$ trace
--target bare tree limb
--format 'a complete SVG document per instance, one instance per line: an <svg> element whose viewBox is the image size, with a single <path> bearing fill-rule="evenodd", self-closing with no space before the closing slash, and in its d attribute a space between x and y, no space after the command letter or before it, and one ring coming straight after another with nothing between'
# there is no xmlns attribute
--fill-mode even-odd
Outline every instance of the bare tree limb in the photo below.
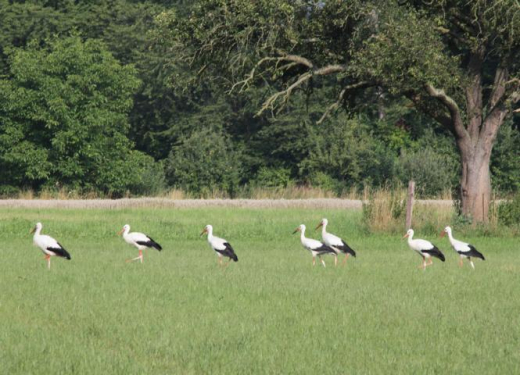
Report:
<svg viewBox="0 0 520 375"><path fill-rule="evenodd" d="M346 67L342 65L329 65L324 67L309 71L299 76L299 77L294 83L290 84L287 88L272 95L265 101L260 109L256 115L259 116L264 112L269 109L273 109L276 102L281 98L283 99L283 103L282 108L288 102L289 98L294 90L310 79L315 76L322 76L334 74L339 73L345 71ZM284 59L287 55L283 57Z"/></svg>
<svg viewBox="0 0 520 375"><path fill-rule="evenodd" d="M339 108L343 100L344 96L347 91L362 87L366 87L370 85L367 81L362 81L357 83L344 87L338 96L338 97L337 101L328 107L321 117L317 122L317 124L321 124L329 115L332 111L334 111Z"/></svg>
<svg viewBox="0 0 520 375"><path fill-rule="evenodd" d="M446 94L444 90L435 88L430 84L426 84L425 87L426 90L430 96L438 100L447 108L450 113L451 120L455 134L459 138L465 138L469 137L469 135L463 124L459 106L457 104L451 97Z"/></svg>

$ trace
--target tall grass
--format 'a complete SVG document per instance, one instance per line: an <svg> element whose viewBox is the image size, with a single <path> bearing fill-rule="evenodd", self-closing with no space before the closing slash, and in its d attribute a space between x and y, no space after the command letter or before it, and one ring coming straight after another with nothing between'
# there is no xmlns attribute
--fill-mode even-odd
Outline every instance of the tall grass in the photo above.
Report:
<svg viewBox="0 0 520 375"><path fill-rule="evenodd" d="M384 193L393 190L401 191L399 187L391 189L385 187L381 189L373 188L366 186L361 189L357 187L353 187L345 189L340 192L319 187L291 184L289 186L272 188L246 185L241 187L231 196L228 192L216 189L201 194L197 194L173 188L164 190L157 193L154 197L171 199L175 200L190 199L229 199L233 198L244 199L314 199L331 198L354 199L366 201L374 191L382 190ZM115 197L110 194L106 194L94 191L85 191L71 190L63 187L59 189L54 189L46 188L38 192L31 189L21 189L17 194L1 197L30 200L32 199L53 200L100 199L111 199ZM451 199L451 192L448 189L439 195L436 199ZM136 197L127 191L122 198L131 198Z"/></svg>
<svg viewBox="0 0 520 375"><path fill-rule="evenodd" d="M458 232L463 234L478 233L484 235L499 236L516 236L519 232L518 226L510 226L500 225L499 208L501 201L497 199L496 193L493 194L489 209L489 220L485 223L478 224L460 215L454 202L451 197L450 192L446 191L440 200L415 200L412 215L412 228L418 232L433 234L440 232L447 225L454 227ZM396 234L406 232L405 221L407 192L404 188L398 189L385 187L381 189L369 189L369 197L363 204L363 221L365 230L370 233L385 233Z"/></svg>

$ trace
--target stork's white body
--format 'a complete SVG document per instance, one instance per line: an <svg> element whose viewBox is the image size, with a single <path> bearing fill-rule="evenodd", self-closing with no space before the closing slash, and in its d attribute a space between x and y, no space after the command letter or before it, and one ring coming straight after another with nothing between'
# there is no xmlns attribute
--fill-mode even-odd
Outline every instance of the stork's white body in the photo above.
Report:
<svg viewBox="0 0 520 375"><path fill-rule="evenodd" d="M218 257L218 261L219 265L222 265L222 258L226 257L235 262L237 262L238 258L229 242L226 240L213 235L213 229L212 225L206 225L201 235L201 236L205 233L207 233L207 239L208 243ZM226 265L226 268L229 263L229 262Z"/></svg>
<svg viewBox="0 0 520 375"><path fill-rule="evenodd" d="M123 232L123 238L126 243L135 247L139 250L143 250L148 249L148 247L143 245L141 245L137 242L147 242L150 240L149 237L142 233L138 232L134 232L128 233L130 232L127 231Z"/></svg>
<svg viewBox="0 0 520 375"><path fill-rule="evenodd" d="M35 246L39 247L41 251L45 254L45 258L47 261L49 271L51 267L51 257L56 256L65 258L70 260L71 258L68 252L59 244L57 240L50 236L41 234L42 227L43 227L41 223L37 223L34 229L33 242Z"/></svg>
<svg viewBox="0 0 520 375"><path fill-rule="evenodd" d="M33 238L33 242L35 246L39 247L44 254L51 256L56 256L56 253L52 251L48 250L48 248L61 247L55 239L47 235L41 235L40 233L41 229L35 232Z"/></svg>
<svg viewBox="0 0 520 375"><path fill-rule="evenodd" d="M207 239L208 243L218 257L221 258L224 256L219 252L217 250L221 251L225 251L226 249L225 243L228 243L228 241L222 238L213 235L212 230L214 229L212 227L208 228L208 234Z"/></svg>
<svg viewBox="0 0 520 375"><path fill-rule="evenodd" d="M472 268L475 269L475 266L471 258L476 257L480 258L484 260L484 256L479 252L473 246L468 243L458 240L453 237L451 227L447 226L441 235L447 234L451 245L454 250L459 256L459 266L463 267L463 258L467 258Z"/></svg>
<svg viewBox="0 0 520 375"><path fill-rule="evenodd" d="M351 255L355 257L356 255L355 251L351 248L339 237L331 233L327 232L328 219L323 218L317 228L322 227L322 240L324 244L332 248L336 252L336 256L344 252L345 256L343 260L343 266L346 262L347 258ZM337 265L337 256L335 258L335 265Z"/></svg>
<svg viewBox="0 0 520 375"><path fill-rule="evenodd" d="M306 226L302 224L295 230L300 232L300 237L302 246L306 249L312 254L313 258L313 265L315 265L316 256L317 258L318 256L323 266L326 267L325 261L320 257L325 254L332 254L337 257L336 251L323 243L317 240L305 237ZM327 248L331 250L327 252Z"/></svg>
<svg viewBox="0 0 520 375"><path fill-rule="evenodd" d="M445 258L441 251L433 244L427 240L419 239L413 239L414 233L413 229L409 229L405 235L408 239L408 244L410 248L416 252L422 257L423 261L422 265L418 268L425 270L427 266L433 265L432 256L436 257L444 262Z"/></svg>
<svg viewBox="0 0 520 375"><path fill-rule="evenodd" d="M139 256L135 258L127 260L127 262L138 260L142 263L144 259L143 255L143 251L152 247L153 247L160 251L163 248L150 237L142 233L138 232L130 232L130 225L126 224L120 233L123 237L124 241L128 244L135 247L139 250Z"/></svg>

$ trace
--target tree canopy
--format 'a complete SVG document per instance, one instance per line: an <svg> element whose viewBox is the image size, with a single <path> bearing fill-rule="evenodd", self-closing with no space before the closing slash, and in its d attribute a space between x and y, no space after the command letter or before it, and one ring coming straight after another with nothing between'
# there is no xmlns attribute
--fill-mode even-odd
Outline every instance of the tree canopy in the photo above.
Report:
<svg viewBox="0 0 520 375"><path fill-rule="evenodd" d="M0 164L2 176L1 194L27 187L35 189L63 187L117 194L149 194L169 186L200 195L219 188L233 195L243 186L285 186L290 183L318 186L337 191L416 180L422 196L436 195L445 188L456 187L462 199L465 213L483 220L491 185L503 192L517 192L520 184L516 166L520 156L519 119L512 113L518 106L520 12L515 0L486 1L360 0L345 1L301 0L226 0L166 1L94 0L89 2L0 0ZM206 159L212 147L218 148L214 158Z"/></svg>

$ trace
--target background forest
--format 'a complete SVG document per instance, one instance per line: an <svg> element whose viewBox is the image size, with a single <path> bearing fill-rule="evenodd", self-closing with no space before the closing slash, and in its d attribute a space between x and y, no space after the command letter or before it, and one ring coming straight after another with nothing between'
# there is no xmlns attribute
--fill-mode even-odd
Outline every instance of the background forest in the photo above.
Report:
<svg viewBox="0 0 520 375"><path fill-rule="evenodd" d="M254 85L243 92L231 91L223 82L225 75L197 80L202 68L191 66L167 40L161 14L175 14L176 19L187 20L198 1L63 0L45 1L0 1L0 196L14 196L21 190L61 190L115 197L127 195L157 195L169 189L181 189L191 196L204 197L220 192L225 197L245 196L253 188L274 189L296 186L321 188L339 195L351 190L405 183L412 178L416 180L420 197L433 197L458 187L460 176L459 156L453 136L436 122L417 111L404 97L375 89L355 92L338 111L333 111L321 122L322 115L338 94L329 85L317 83L298 92L282 110L258 112L269 93L269 85ZM495 191L504 197L520 190L520 118L518 114L508 118L500 129L491 158L492 185Z"/></svg>

